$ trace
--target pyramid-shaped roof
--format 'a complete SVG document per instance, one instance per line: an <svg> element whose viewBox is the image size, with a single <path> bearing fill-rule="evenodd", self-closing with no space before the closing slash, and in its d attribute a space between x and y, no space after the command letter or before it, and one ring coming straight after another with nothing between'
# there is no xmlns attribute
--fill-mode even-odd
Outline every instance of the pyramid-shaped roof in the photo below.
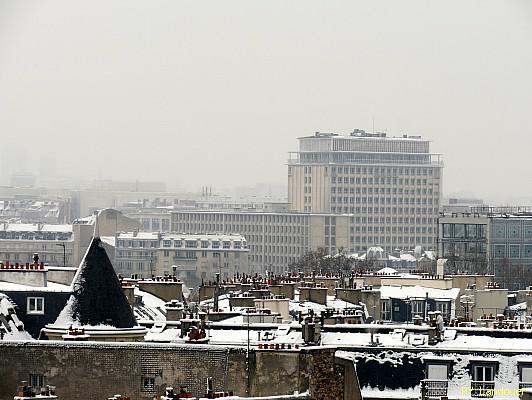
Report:
<svg viewBox="0 0 532 400"><path fill-rule="evenodd" d="M133 312L122 290L120 283L106 252L102 246L99 238L94 237L73 281L73 292L65 307L62 311L53 325L62 327L75 326L93 326L104 325L117 328L130 328L137 325Z"/></svg>

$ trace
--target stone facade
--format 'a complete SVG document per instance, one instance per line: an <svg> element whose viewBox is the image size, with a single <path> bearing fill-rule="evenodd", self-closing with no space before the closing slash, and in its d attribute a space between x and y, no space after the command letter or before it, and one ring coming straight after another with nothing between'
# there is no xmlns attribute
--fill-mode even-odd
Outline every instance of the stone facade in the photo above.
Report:
<svg viewBox="0 0 532 400"><path fill-rule="evenodd" d="M356 393L344 391L345 382L357 381L354 370L337 364L334 349L321 348L281 351L260 350L252 349L247 359L245 348L164 344L118 343L0 342L0 400L10 400L20 380L29 380L30 375L43 375L45 384L55 384L59 398L72 400L106 398L118 392L135 399L152 399L154 395L164 393L164 387L184 385L195 395L204 395L207 378L213 377L215 390L233 391L236 395L265 396L310 391L312 399L361 399ZM248 363L250 374L246 373Z"/></svg>

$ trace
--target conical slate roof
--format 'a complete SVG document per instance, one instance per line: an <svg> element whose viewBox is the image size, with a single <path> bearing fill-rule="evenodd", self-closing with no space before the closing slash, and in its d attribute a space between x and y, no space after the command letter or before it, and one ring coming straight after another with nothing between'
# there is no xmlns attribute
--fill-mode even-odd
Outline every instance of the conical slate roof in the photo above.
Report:
<svg viewBox="0 0 532 400"><path fill-rule="evenodd" d="M117 328L130 328L137 325L133 312L123 292L119 281L105 250L100 244L100 238L94 238L75 278L73 284L73 292L65 307L54 324L68 327L69 325L82 326L92 326L105 325Z"/></svg>

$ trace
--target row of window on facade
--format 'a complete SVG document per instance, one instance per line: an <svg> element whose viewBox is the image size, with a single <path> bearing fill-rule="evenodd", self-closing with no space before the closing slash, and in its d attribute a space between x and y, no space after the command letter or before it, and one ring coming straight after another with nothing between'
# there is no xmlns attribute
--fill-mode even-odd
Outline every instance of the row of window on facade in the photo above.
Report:
<svg viewBox="0 0 532 400"><path fill-rule="evenodd" d="M409 179L397 178L383 178L385 177L377 178L367 178L339 177L331 176L331 184L358 184L367 185L365 184L374 185L395 185L426 186L429 184L436 186L439 185L437 181L433 182L426 179L417 179L413 178ZM311 184L311 177L304 177L304 183Z"/></svg>
<svg viewBox="0 0 532 400"><path fill-rule="evenodd" d="M395 176L399 175L414 176L416 175L431 176L434 174L434 170L431 168L399 168L395 167L391 168L381 167L331 167L330 170L332 175L339 174L367 174L388 175ZM304 173L308 174L312 173L312 166L304 166Z"/></svg>
<svg viewBox="0 0 532 400"><path fill-rule="evenodd" d="M13 261L26 263L27 262L33 262L34 253L19 252L21 253L0 253L0 259L6 261ZM39 260L46 263L54 263L58 261L63 262L63 254L59 253L57 255L53 254L39 253ZM72 256L67 253L64 262L70 262Z"/></svg>
<svg viewBox="0 0 532 400"><path fill-rule="evenodd" d="M18 250L27 251L37 251L35 252L46 250L50 252L54 251L63 253L62 247L64 243L56 243L44 242L30 243L21 241L19 242L11 242L2 241L2 248L9 251L14 251ZM71 243L73 242L68 242L65 246L67 252L71 252Z"/></svg>
<svg viewBox="0 0 532 400"><path fill-rule="evenodd" d="M332 142L332 151L351 151L395 153L428 153L429 149L429 142L418 137L413 138L401 139L395 138L391 140L385 137L377 139L373 137L368 139L364 137L353 136L349 137L335 137L327 143L329 147L324 148L322 147L312 146L312 139L303 139L300 143L300 149L308 151L326 149L330 149L330 141Z"/></svg>
<svg viewBox="0 0 532 400"><path fill-rule="evenodd" d="M339 152L332 151L312 152L303 152L299 153L300 163L304 164L317 162L320 163L347 164L398 164L402 165L407 164L424 164L441 165L441 157L435 154L395 153L383 152L371 153L363 150L361 151Z"/></svg>
<svg viewBox="0 0 532 400"><path fill-rule="evenodd" d="M409 300L408 307L405 315L398 316L402 311L399 303L393 304L392 300L381 300L381 319L384 321L412 321L418 317L425 319L425 311L429 312L426 300L418 299ZM451 315L451 308L450 301L436 301L435 306L433 311L440 311L444 320L449 320Z"/></svg>
<svg viewBox="0 0 532 400"><path fill-rule="evenodd" d="M400 248L403 248L413 246L420 244L424 244L434 246L434 240L432 237L420 236L355 236L351 236L351 243L366 243L370 246L381 246L385 244L392 244L396 245Z"/></svg>
<svg viewBox="0 0 532 400"><path fill-rule="evenodd" d="M238 213L224 214L226 213L211 213L207 212L203 213L184 213L180 214L176 213L173 214L174 222L223 222L227 223L232 222L248 223L255 224L265 222L265 223L304 224L308 223L308 216L289 214L270 214L258 213L254 214Z"/></svg>
<svg viewBox="0 0 532 400"><path fill-rule="evenodd" d="M428 217L418 217L421 218L427 218L424 223L423 220L417 222L410 220L410 224L417 223L438 224L438 218L436 217L432 218L431 215L437 214L437 209L435 208L434 214L432 214L432 208L412 207L403 207L405 208L397 207L357 207L355 208L351 207L350 209L355 211L358 214L391 214L390 218L397 218L396 222L403 223L403 217L397 214L429 215ZM365 224L367 222L372 223L373 216L358 216L356 217L352 217L351 222L361 223ZM408 223L408 217L405 217L404 223ZM381 217L381 223L384 223L383 217ZM395 221L392 220L385 222L388 223ZM338 207L340 210L342 207Z"/></svg>
<svg viewBox="0 0 532 400"><path fill-rule="evenodd" d="M493 244L493 254L492 252L494 258L532 258L532 243L530 244L522 244L524 245L516 244Z"/></svg>
<svg viewBox="0 0 532 400"><path fill-rule="evenodd" d="M278 260L271 261L271 256L255 255L251 255L250 257L250 261L253 262L258 263L267 262L276 262L284 265L288 265L290 263L297 261L298 257L292 255L290 256L275 256L273 257L278 257ZM289 254L294 254L301 255L305 253L304 251L300 251L298 252L291 253ZM268 257L270 257L269 261L268 261Z"/></svg>
<svg viewBox="0 0 532 400"><path fill-rule="evenodd" d="M198 254L203 258L207 258L209 253L210 252L204 251L178 251L172 252L169 250L163 250L163 257L167 257L173 256L177 258L198 259ZM221 257L222 253L224 258L228 258L230 253L226 252L221 253L219 252L211 252L213 258ZM233 254L234 258L240 258L240 252L235 252L231 254Z"/></svg>
<svg viewBox="0 0 532 400"><path fill-rule="evenodd" d="M331 186L331 193L357 194L370 195L376 194L387 195L409 195L413 196L416 195L420 196L423 195L427 195L431 196L433 193L437 195L439 192L433 192L433 188L422 188L414 189L391 187L386 187L375 188L369 187L337 186ZM311 193L311 186L308 186L306 192Z"/></svg>
<svg viewBox="0 0 532 400"><path fill-rule="evenodd" d="M403 198L369 197L359 197L347 196L343 197L339 196L331 196L331 202L334 203L369 204L408 205L415 205L419 206L424 205L433 205L434 203L432 198L405 198L403 203ZM418 208L418 211L426 213L438 213L439 209L437 208ZM312 196L305 196L305 202L311 202ZM408 212L408 207L406 207L404 212ZM399 206L399 213L403 209Z"/></svg>
<svg viewBox="0 0 532 400"><path fill-rule="evenodd" d="M471 383L470 387L461 387L461 396L469 396L473 398L486 398L503 397L510 392L517 397L516 391L509 388L496 388L496 378L499 368L499 363L497 359L482 358L477 359L471 359L469 363L469 372L471 379ZM426 389L427 398L439 397L447 397L448 383L450 378L452 378L452 366L453 362L452 358L442 357L431 357L425 359L425 380L423 385ZM528 361L518 361L516 375L519 381L518 386L519 390L532 387L532 360Z"/></svg>
<svg viewBox="0 0 532 400"><path fill-rule="evenodd" d="M423 225L423 226L417 226L415 231L413 226L404 226L389 225L392 224L409 224L409 219L405 218L403 223L403 217L381 217L380 221L376 216L374 220L371 216L367 218L362 218L366 221L361 222L359 217L356 226L351 226L351 232L363 233L370 232L396 232L409 232L414 233L414 232L430 233L432 234L434 230L432 226L424 226L426 225L431 223L431 219L416 217L417 218L410 217L410 224ZM379 220L381 225L372 226L358 225L362 223L379 224Z"/></svg>
<svg viewBox="0 0 532 400"><path fill-rule="evenodd" d="M486 257L486 251L487 247L485 242L474 241L470 242L446 242L442 243L442 255L445 257L465 257L469 256L474 257Z"/></svg>
<svg viewBox="0 0 532 400"><path fill-rule="evenodd" d="M460 239L464 238L477 239L486 239L486 224L455 224L443 223L442 226L442 230L443 238L455 238Z"/></svg>
<svg viewBox="0 0 532 400"><path fill-rule="evenodd" d="M172 247L177 248L211 248L216 249L220 248L227 249L245 249L247 245L245 241L230 241L208 240L185 240L181 239L177 240L162 240L162 248L168 248ZM145 247L158 248L158 241L128 240L118 240L118 247L145 248Z"/></svg>
<svg viewBox="0 0 532 400"><path fill-rule="evenodd" d="M58 241L68 241L72 239L72 233L54 232L22 232L0 231L0 239L7 240L35 240Z"/></svg>
<svg viewBox="0 0 532 400"><path fill-rule="evenodd" d="M340 206L331 206L331 213L359 214L362 213L389 213L397 214L397 210L401 208L380 207L380 209L377 207L362 207L344 206L343 208ZM438 208L430 209L432 208L425 208L423 212L421 207L415 208L411 208L405 207L402 213L404 214L408 214L410 209L410 214L421 214L434 215L438 213ZM305 205L304 208L305 212L312 212L312 205ZM437 225L437 218L435 218L435 222Z"/></svg>
<svg viewBox="0 0 532 400"><path fill-rule="evenodd" d="M254 233L258 231L269 233L295 233L303 235L308 235L308 227L304 226L276 225L264 225L259 224L252 226L225 225L207 224L190 224L179 224L175 230L175 231L194 232L219 232L223 231L228 232L237 232L243 235L247 238L249 233Z"/></svg>
<svg viewBox="0 0 532 400"><path fill-rule="evenodd" d="M131 271L133 270L138 271L152 271L155 265L151 263L140 262L126 261L119 261L118 264L118 271ZM218 266L225 268L229 268L230 264L229 262L224 262L213 266ZM236 271L240 268L237 264L234 267ZM197 265L192 268L196 269ZM169 267L166 264L165 267Z"/></svg>
<svg viewBox="0 0 532 400"><path fill-rule="evenodd" d="M450 223L443 223L442 232L444 238L461 238L484 239L487 237L487 224L472 224ZM530 224L522 226L518 223L514 223L507 225L498 223L500 224L494 224L492 228L492 238L509 239L532 239L532 225Z"/></svg>
<svg viewBox="0 0 532 400"><path fill-rule="evenodd" d="M522 239L532 239L532 224L526 224L522 226L518 223L512 223L507 225L502 223L495 223L492 227L492 237L495 238Z"/></svg>
<svg viewBox="0 0 532 400"><path fill-rule="evenodd" d="M170 218L166 219L153 218L147 219L149 218L141 218L140 223L143 229L146 230L152 230L156 231L160 230L165 231L169 231L170 229Z"/></svg>

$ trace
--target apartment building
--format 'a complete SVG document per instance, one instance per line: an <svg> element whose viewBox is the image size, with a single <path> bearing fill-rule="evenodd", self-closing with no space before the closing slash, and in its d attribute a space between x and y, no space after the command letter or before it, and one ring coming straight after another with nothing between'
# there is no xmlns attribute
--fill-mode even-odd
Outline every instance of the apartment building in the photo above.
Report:
<svg viewBox="0 0 532 400"><path fill-rule="evenodd" d="M115 236L117 231L127 229L138 229L137 222L124 216L119 212L112 209L105 209L87 217L74 220L72 224L48 224L36 223L32 224L10 223L0 223L0 261L8 261L13 264L20 263L32 263L34 253L38 253L40 261L51 265L71 267L78 267L94 236Z"/></svg>
<svg viewBox="0 0 532 400"><path fill-rule="evenodd" d="M351 222L350 215L322 214L283 212L278 213L231 211L172 211L172 231L177 232L197 233L206 232L217 232L225 234L238 233L246 237L250 253L250 271L255 272L261 272L270 271L278 273L284 272L290 264L309 251L324 248L332 255L342 248L350 251L350 227Z"/></svg>
<svg viewBox="0 0 532 400"><path fill-rule="evenodd" d="M447 259L451 266L466 272L493 273L496 281L503 287L512 290L525 289L532 284L532 209L513 207L484 207L473 208L473 213L459 213L443 214L439 219L439 228L438 249L439 257Z"/></svg>
<svg viewBox="0 0 532 400"><path fill-rule="evenodd" d="M34 253L38 253L40 261L51 264L57 265L74 266L76 249L75 238L72 225L31 224L9 223L4 223L0 225L0 260L9 262L13 264L17 263L24 264L33 262Z"/></svg>
<svg viewBox="0 0 532 400"><path fill-rule="evenodd" d="M145 232L122 232L117 235L116 246L115 267L118 272L125 276L136 275L140 277L146 277L154 275L174 275L181 279L189 286L196 286L203 280L213 280L216 273L220 273L223 280L233 277L235 273L249 273L249 249L245 238L240 235L208 234L195 235L189 234Z"/></svg>
<svg viewBox="0 0 532 400"><path fill-rule="evenodd" d="M352 214L354 219L352 248L356 251L363 251L372 246L380 246L388 252L398 249L411 249L418 245L428 249L436 249L436 243L439 206L441 198L442 160L439 154L430 153L430 143L419 136L388 137L383 133L369 133L362 130L354 130L349 136L343 136L333 133L317 133L312 136L298 138L300 151L290 153L288 164L288 198L291 209L303 212L321 213Z"/></svg>

